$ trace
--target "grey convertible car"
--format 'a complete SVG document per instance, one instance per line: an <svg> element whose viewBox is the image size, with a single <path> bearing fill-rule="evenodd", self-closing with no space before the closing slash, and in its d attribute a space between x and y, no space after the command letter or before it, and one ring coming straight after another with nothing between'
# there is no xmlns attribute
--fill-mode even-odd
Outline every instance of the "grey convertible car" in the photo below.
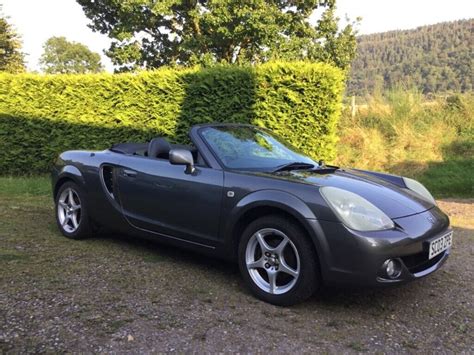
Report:
<svg viewBox="0 0 474 355"><path fill-rule="evenodd" d="M346 284L370 286L399 284L426 276L440 268L450 254L452 235L448 217L437 207L434 199L424 186L412 179L374 172L340 168L315 161L266 130L248 125L226 124L195 125L190 131L191 146L173 145L163 138L156 138L145 144L135 143L118 144L104 151L66 151L59 156L52 173L52 179L58 226L64 236L73 239L80 239L104 229L153 239L238 262L244 281L254 295L265 301L279 305L291 305L308 298L323 284Z"/></svg>

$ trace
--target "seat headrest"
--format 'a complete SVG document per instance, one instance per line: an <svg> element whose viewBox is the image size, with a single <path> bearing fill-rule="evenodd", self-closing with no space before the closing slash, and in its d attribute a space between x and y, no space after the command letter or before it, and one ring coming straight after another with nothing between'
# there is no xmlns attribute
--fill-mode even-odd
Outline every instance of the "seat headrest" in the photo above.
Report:
<svg viewBox="0 0 474 355"><path fill-rule="evenodd" d="M152 158L170 159L169 158L169 151L171 150L171 146L167 140L163 138L159 137L161 138L155 138L150 141L148 145L148 156Z"/></svg>

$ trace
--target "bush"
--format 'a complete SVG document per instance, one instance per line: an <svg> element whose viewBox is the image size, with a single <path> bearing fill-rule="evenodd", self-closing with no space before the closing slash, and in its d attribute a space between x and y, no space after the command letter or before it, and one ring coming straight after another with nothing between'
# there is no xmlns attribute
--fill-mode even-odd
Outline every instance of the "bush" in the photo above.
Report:
<svg viewBox="0 0 474 355"><path fill-rule="evenodd" d="M414 177L426 185L437 197L448 196L474 197L474 185L472 172L474 165L474 97L472 93L451 95L446 99L440 97L427 100L415 90L405 90L397 89L375 97L369 97L366 105L362 105L353 118L349 109L344 110L340 121L338 134L340 138L337 146L338 152L336 163L342 166L352 166L364 169L384 171L399 175Z"/></svg>
<svg viewBox="0 0 474 355"><path fill-rule="evenodd" d="M335 157L336 128L340 107L344 76L340 70L326 64L294 63L277 62L254 67L221 66L205 69L168 69L130 74L48 75L44 76L31 74L14 75L0 74L0 174L40 173L48 171L58 152L71 149L105 149L114 143L126 141L143 141L162 135L175 142L186 142L189 127L195 123L216 122L229 122L250 123L269 128L315 158L330 160Z"/></svg>

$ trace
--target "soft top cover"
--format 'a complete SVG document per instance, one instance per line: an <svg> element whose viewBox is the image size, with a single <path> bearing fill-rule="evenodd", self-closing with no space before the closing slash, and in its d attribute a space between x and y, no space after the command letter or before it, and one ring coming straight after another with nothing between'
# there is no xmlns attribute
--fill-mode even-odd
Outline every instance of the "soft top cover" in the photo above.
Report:
<svg viewBox="0 0 474 355"><path fill-rule="evenodd" d="M115 152L129 155L140 154L144 154L148 147L148 143L120 143L113 145L110 149L110 150Z"/></svg>
<svg viewBox="0 0 474 355"><path fill-rule="evenodd" d="M128 143L119 143L112 146L109 150L114 152L129 155L145 155L148 149L148 143L137 143L132 142ZM189 145L175 144L171 144L171 149L183 149L190 150L193 155L196 154L197 151L195 147Z"/></svg>

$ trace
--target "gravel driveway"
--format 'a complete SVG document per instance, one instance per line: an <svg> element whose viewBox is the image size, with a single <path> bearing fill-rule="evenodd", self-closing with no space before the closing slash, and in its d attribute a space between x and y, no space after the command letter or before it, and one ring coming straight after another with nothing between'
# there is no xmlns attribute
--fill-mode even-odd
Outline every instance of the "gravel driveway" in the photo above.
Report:
<svg viewBox="0 0 474 355"><path fill-rule="evenodd" d="M301 352L407 352L411 353L454 352L474 353L473 323L474 309L474 200L440 200L441 207L451 215L455 230L453 253L444 268L429 277L395 289L368 290L327 289L303 304L289 308L279 308L256 300L245 290L236 266L190 253L130 238L105 237L79 241L70 241L60 236L54 223L51 198L42 196L0 196L0 352L76 352L229 351L252 352L256 351Z"/></svg>

